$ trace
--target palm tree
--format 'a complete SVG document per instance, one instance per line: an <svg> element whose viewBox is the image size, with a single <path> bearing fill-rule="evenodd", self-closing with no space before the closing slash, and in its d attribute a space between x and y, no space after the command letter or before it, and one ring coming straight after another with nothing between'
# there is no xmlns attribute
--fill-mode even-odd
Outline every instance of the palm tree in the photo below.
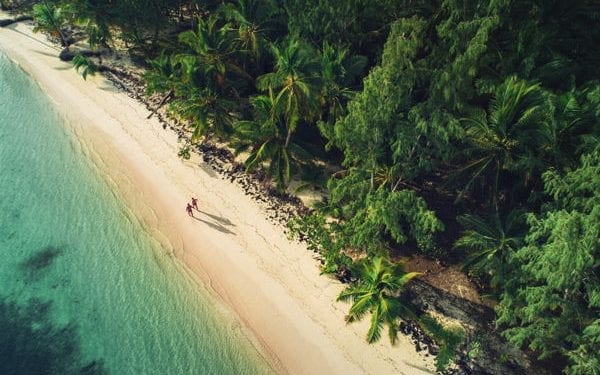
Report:
<svg viewBox="0 0 600 375"><path fill-rule="evenodd" d="M199 20L198 23L197 31L187 31L179 34L179 41L190 48L189 52L177 55L176 60L186 63L190 71L200 71L211 78L211 83L215 88L224 89L226 85L226 78L228 73L232 73L252 83L254 79L246 73L243 69L238 66L235 60L235 56L238 52L237 46L230 25L218 26L219 19L214 15L205 20Z"/></svg>
<svg viewBox="0 0 600 375"><path fill-rule="evenodd" d="M235 41L229 25L219 26L217 17L213 15L206 20L199 20L197 30L184 32L178 35L180 42L190 48L187 52L174 55L170 63L177 71L177 75L173 89L175 99L171 102L170 109L179 116L190 121L194 131L192 138L196 140L209 128L220 137L228 136L231 132L237 106L235 101L230 98L239 96L231 83L226 79L231 72L250 81L254 80L238 66L234 58L237 53Z"/></svg>
<svg viewBox="0 0 600 375"><path fill-rule="evenodd" d="M519 80L513 76L506 80L496 88L494 98L491 102L489 111L477 110L473 111L469 117L463 119L468 145L466 152L469 160L460 172L469 172L469 180L459 195L459 199L470 188L475 180L482 180L482 185L491 186L491 200L494 207L498 210L499 193L501 176L507 172L511 172L523 177L522 185L527 185L534 173L541 171L543 162L539 155L540 148L545 142L548 123L545 113L547 103L541 92L539 84L532 84Z"/></svg>
<svg viewBox="0 0 600 375"><path fill-rule="evenodd" d="M59 37L62 46L68 48L68 43L63 31L66 21L62 8L45 2L34 5L33 10L34 18L37 23L33 31L44 31L49 33L54 36Z"/></svg>
<svg viewBox="0 0 600 375"><path fill-rule="evenodd" d="M176 64L172 55L163 51L158 58L148 61L150 68L145 72L143 77L146 83L146 93L150 94L166 92L173 90L175 87L177 82L181 81L181 67Z"/></svg>
<svg viewBox="0 0 600 375"><path fill-rule="evenodd" d="M261 55L267 43L267 36L271 31L280 30L278 23L280 23L282 13L276 1L274 0L236 0L238 1L224 4L218 9L227 21L232 23L237 26L239 47L252 56L255 65L260 69L261 63Z"/></svg>
<svg viewBox="0 0 600 375"><path fill-rule="evenodd" d="M174 63L172 55L168 54L163 51L159 57L153 60L149 60L150 68L144 73L143 78L146 84L146 93L149 95L156 93L166 93L163 97L160 102L152 111L147 118L151 118L167 101L171 98L174 93L175 89L181 81L181 66Z"/></svg>
<svg viewBox="0 0 600 375"><path fill-rule="evenodd" d="M348 49L342 48L337 48L326 42L324 42L320 55L321 73L321 80L322 84L321 93L321 106L325 109L324 114L328 117L321 119L332 124L343 114L346 102L354 96L355 92L349 88L357 76L361 74L367 63L367 59L363 56L348 56Z"/></svg>
<svg viewBox="0 0 600 375"><path fill-rule="evenodd" d="M112 35L110 25L110 20L114 18L114 14L110 14L115 5L104 1L72 1L64 4L64 10L68 15L69 21L72 23L82 27L86 31L90 48L94 48L99 45L105 48L110 49L109 43L112 39Z"/></svg>
<svg viewBox="0 0 600 375"><path fill-rule="evenodd" d="M552 166L558 169L576 166L581 154L592 150L597 143L597 139L589 136L594 133L593 129L594 123L593 117L580 104L574 92L567 92L563 94L551 96L550 102L553 110L551 120L547 129L548 133L546 137L547 143L544 147L543 152L548 165Z"/></svg>
<svg viewBox="0 0 600 375"><path fill-rule="evenodd" d="M290 180L294 167L306 161L312 156L299 144L290 140L291 136L290 129L287 125L284 117L278 110L272 91L269 96L262 95L251 99L254 115L254 120L236 122L235 129L238 140L236 147L238 152L250 148L250 154L245 163L247 170L251 170L265 161L269 162L269 175L273 177L280 191L286 188Z"/></svg>
<svg viewBox="0 0 600 375"><path fill-rule="evenodd" d="M315 52L307 46L301 44L298 39L290 38L284 46L280 47L273 45L272 50L276 60L275 71L260 76L257 81L257 87L261 90L266 91L270 89L279 90L276 96L275 101L280 108L285 117L290 136L295 130L301 118L312 119L318 113L319 105L317 98L318 91L316 87L319 67ZM288 136L286 144L290 141Z"/></svg>
<svg viewBox="0 0 600 375"><path fill-rule="evenodd" d="M398 298L399 293L408 282L420 274L415 272L405 273L402 263L392 263L387 259L380 256L375 257L364 259L358 263L355 272L359 277L359 281L343 290L338 297L338 301L346 301L351 300L353 303L346 318L349 323L363 318L367 313L371 312L371 324L366 338L369 343L377 341L381 335L381 329L384 324L388 326L390 341L394 344L397 337L398 326L397 317L414 317L411 309Z"/></svg>
<svg viewBox="0 0 600 375"><path fill-rule="evenodd" d="M506 273L509 256L523 245L524 236L526 231L524 225L524 213L519 210L513 210L503 218L496 211L486 219L473 215L461 215L458 220L465 230L462 236L454 243L454 248L467 251L467 257L463 265L470 273L478 276L485 275L491 275L491 285L495 286L502 282Z"/></svg>
<svg viewBox="0 0 600 375"><path fill-rule="evenodd" d="M237 104L209 87L200 88L186 83L178 83L175 90L176 98L170 103L169 110L175 113L178 117L188 120L193 128L192 141L196 141L200 136L204 135L209 128L219 137L227 137L231 132L234 119L234 110Z"/></svg>
<svg viewBox="0 0 600 375"><path fill-rule="evenodd" d="M146 93L150 95L156 93L171 92L182 78L181 65L176 64L172 55L163 51L158 58L148 61L150 68L144 73L143 77L146 83Z"/></svg>

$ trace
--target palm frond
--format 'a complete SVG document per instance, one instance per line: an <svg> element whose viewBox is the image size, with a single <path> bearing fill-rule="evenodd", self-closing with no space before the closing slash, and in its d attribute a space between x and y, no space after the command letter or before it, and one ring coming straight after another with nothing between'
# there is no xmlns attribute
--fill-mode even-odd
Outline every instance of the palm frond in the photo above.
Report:
<svg viewBox="0 0 600 375"><path fill-rule="evenodd" d="M381 336L381 330L383 325L383 321L380 316L379 306L376 306L372 312L371 320L371 324L366 337L368 343L373 343L379 340Z"/></svg>
<svg viewBox="0 0 600 375"><path fill-rule="evenodd" d="M98 70L97 66L88 58L80 54L77 54L72 61L74 69L79 73L81 69L81 74L84 80L86 80L87 76L96 74Z"/></svg>

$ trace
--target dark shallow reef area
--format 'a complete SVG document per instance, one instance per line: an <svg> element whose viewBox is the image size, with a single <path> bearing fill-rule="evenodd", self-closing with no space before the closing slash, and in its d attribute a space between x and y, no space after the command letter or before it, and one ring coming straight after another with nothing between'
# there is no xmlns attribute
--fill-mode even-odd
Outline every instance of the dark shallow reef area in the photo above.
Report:
<svg viewBox="0 0 600 375"><path fill-rule="evenodd" d="M100 361L86 361L82 356L76 325L72 323L62 326L56 325L51 318L52 302L32 299L24 303L17 303L12 297L0 297L0 374L8 375L15 374L103 374L107 373Z"/></svg>
<svg viewBox="0 0 600 375"><path fill-rule="evenodd" d="M0 374L5 375L52 374L104 374L108 373L100 360L88 360L83 357L77 325L73 322L61 325L54 322L52 311L53 301L33 298L23 302L14 295L0 296ZM62 248L54 246L46 246L23 261L19 267L27 283L36 282L45 276L55 261L63 252Z"/></svg>

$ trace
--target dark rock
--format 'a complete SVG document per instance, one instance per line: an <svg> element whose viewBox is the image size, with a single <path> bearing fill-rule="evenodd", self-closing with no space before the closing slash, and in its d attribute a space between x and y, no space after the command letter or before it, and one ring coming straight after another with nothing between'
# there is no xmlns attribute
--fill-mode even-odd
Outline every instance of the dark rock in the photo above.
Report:
<svg viewBox="0 0 600 375"><path fill-rule="evenodd" d="M65 41L68 46L73 44L77 41L76 40L74 37L70 36L65 38Z"/></svg>
<svg viewBox="0 0 600 375"><path fill-rule="evenodd" d="M67 62L72 61L76 54L75 52L74 52L68 48L64 48L60 53L59 55L59 59L62 61L66 61Z"/></svg>
<svg viewBox="0 0 600 375"><path fill-rule="evenodd" d="M429 354L436 356L439 352L439 347L436 345L428 345L427 349Z"/></svg>
<svg viewBox="0 0 600 375"><path fill-rule="evenodd" d="M408 335L409 334L408 327L406 323L407 322L401 321L399 327L400 332L404 334L404 335Z"/></svg>

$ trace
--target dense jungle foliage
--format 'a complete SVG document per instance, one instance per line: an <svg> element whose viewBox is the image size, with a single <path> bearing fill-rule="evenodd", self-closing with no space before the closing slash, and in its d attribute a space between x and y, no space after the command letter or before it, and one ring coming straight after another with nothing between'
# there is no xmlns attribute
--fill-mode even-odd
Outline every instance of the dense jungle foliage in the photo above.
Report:
<svg viewBox="0 0 600 375"><path fill-rule="evenodd" d="M309 245L324 255L324 272L333 273L350 270L357 279L339 298L353 301L349 321L373 313L369 342L377 338L384 323L394 330L394 319L409 314L392 301L412 275L386 259L417 252L463 264L467 273L479 279L497 303L497 326L509 340L540 358L563 357L568 374L600 374L600 31L600 3L593 0L267 0L210 1L190 0L68 0L41 2L33 8L40 27L63 37L66 24L77 24L85 30L93 47L109 49L124 45L139 61L147 61L148 93L168 96L170 114L188 122L196 140L206 135L227 141L239 151L247 151L246 168L265 168L282 191L294 177L316 184L325 179L328 199L310 216L291 224L296 231L309 234Z"/></svg>

